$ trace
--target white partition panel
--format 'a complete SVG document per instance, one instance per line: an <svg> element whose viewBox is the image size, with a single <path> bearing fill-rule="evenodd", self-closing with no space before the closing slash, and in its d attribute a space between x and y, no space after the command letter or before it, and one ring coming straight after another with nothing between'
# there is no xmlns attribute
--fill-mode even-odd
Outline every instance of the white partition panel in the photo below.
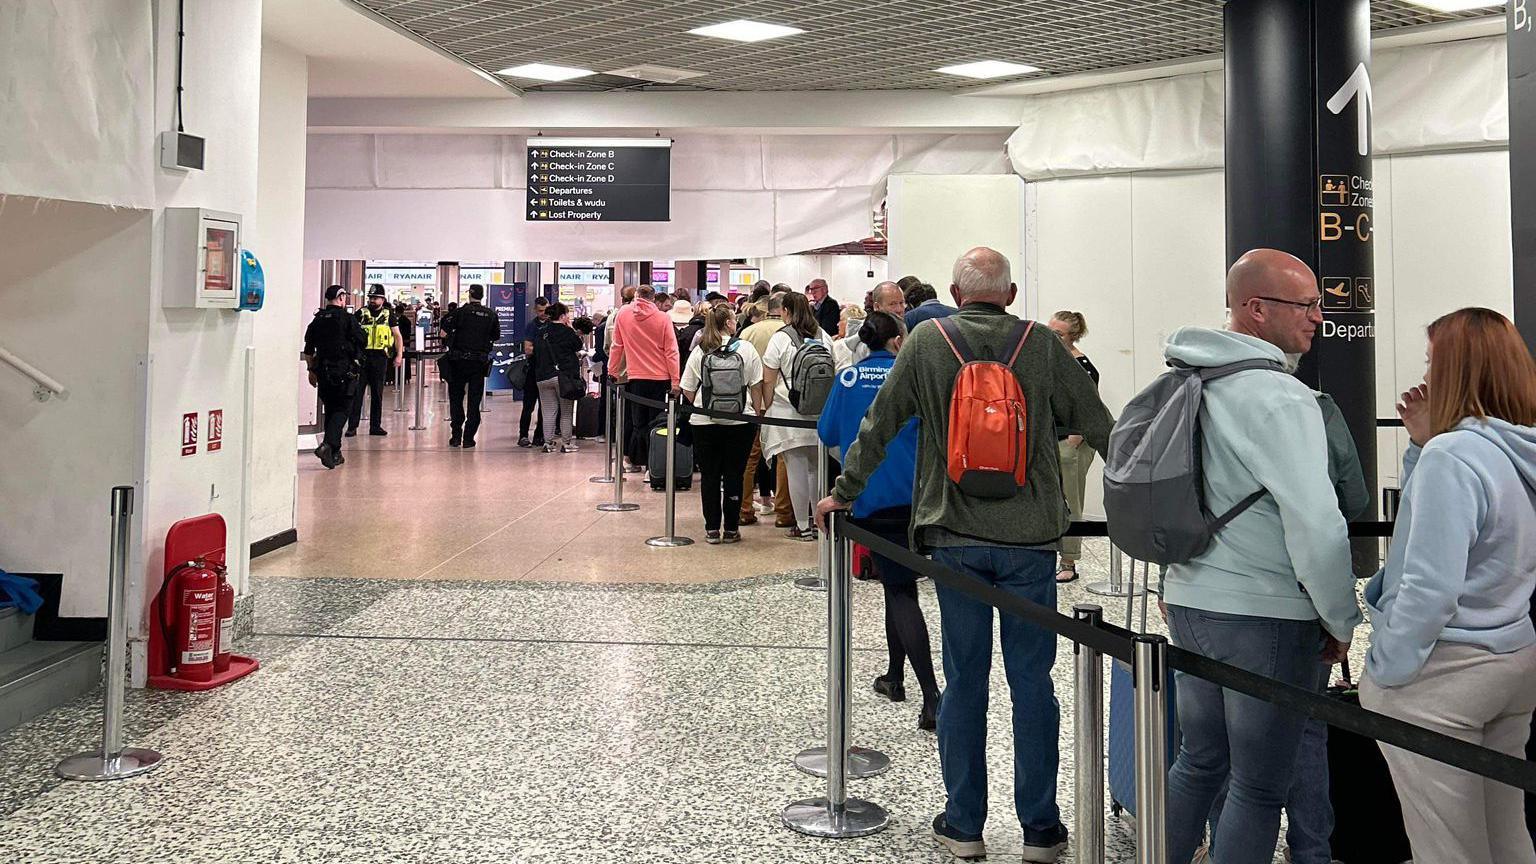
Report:
<svg viewBox="0 0 1536 864"><path fill-rule="evenodd" d="M913 274L934 285L943 297L947 296L954 263L959 256L975 246L990 246L1010 258L1015 282L1020 284L1020 300L1013 311L1018 312L1024 307L1025 241L1025 186L1023 180L1013 175L894 175L890 177L887 203L889 219L889 273L899 275Z"/></svg>

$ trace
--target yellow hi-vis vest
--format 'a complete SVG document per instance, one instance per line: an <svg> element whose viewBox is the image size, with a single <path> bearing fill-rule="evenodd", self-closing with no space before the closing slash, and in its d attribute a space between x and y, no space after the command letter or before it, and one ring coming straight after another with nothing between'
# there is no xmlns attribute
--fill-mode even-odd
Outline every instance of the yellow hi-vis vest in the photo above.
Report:
<svg viewBox="0 0 1536 864"><path fill-rule="evenodd" d="M360 319L367 336L366 349L371 350L387 350L393 347L393 333L390 324L391 309L384 307L375 312L370 308L364 307L360 313Z"/></svg>

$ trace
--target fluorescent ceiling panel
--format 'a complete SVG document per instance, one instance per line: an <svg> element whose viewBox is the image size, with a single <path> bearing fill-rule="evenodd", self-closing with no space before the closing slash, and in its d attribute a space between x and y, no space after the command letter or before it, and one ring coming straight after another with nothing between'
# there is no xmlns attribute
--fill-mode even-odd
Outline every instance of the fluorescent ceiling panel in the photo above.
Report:
<svg viewBox="0 0 1536 864"><path fill-rule="evenodd" d="M532 63L500 70L498 74L507 76L557 82L593 75L594 71L578 68L539 63Z"/></svg>
<svg viewBox="0 0 1536 864"><path fill-rule="evenodd" d="M801 29L785 26L747 20L743 19L699 28L688 31L691 35L696 35L751 43L803 33Z"/></svg>
<svg viewBox="0 0 1536 864"><path fill-rule="evenodd" d="M977 79L987 79L1028 74L1040 71L1038 67L1010 62L993 60L986 60L938 68L936 72Z"/></svg>

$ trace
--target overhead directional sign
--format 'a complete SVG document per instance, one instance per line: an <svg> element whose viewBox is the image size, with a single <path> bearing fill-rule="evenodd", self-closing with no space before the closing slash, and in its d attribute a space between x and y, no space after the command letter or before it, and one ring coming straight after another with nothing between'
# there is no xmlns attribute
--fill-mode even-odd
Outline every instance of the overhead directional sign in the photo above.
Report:
<svg viewBox="0 0 1536 864"><path fill-rule="evenodd" d="M670 139L655 138L607 139L602 138L529 138L527 145L527 222L670 221Z"/></svg>

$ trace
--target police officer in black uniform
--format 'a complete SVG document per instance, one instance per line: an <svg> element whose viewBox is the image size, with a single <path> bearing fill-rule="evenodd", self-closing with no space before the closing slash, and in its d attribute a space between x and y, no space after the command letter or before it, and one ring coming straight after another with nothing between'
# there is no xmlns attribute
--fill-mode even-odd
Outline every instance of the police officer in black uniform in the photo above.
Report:
<svg viewBox="0 0 1536 864"><path fill-rule="evenodd" d="M366 335L358 321L345 310L349 292L343 285L331 285L325 292L326 306L317 312L306 330L302 357L308 365L310 383L317 387L324 409L324 437L315 453L325 467L331 469L344 462L341 450L343 433L353 402L352 394L360 373L360 360L366 344Z"/></svg>
<svg viewBox="0 0 1536 864"><path fill-rule="evenodd" d="M484 286L473 283L469 288L469 302L444 315L440 327L446 335L448 386L451 417L450 447L475 448L475 436L481 422L481 405L485 379L489 371L491 352L501 333L497 313L483 305Z"/></svg>
<svg viewBox="0 0 1536 864"><path fill-rule="evenodd" d="M368 305L358 310L356 316L365 333L366 343L362 363L362 375L358 383L346 433L347 438L355 435L360 423L364 387L370 391L370 435L381 436L389 434L382 426L383 414L383 395L386 373L392 361L397 368L403 365L403 341L396 312L386 303L386 292L381 284L372 284L369 290Z"/></svg>

